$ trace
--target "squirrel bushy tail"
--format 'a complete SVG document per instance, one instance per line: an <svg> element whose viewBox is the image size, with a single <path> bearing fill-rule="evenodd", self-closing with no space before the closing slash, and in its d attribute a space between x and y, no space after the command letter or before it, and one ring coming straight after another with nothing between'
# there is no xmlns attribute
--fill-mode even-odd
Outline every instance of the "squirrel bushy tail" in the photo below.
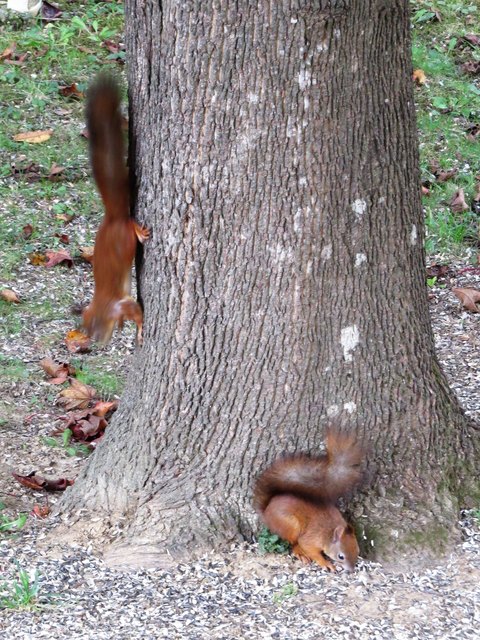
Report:
<svg viewBox="0 0 480 640"><path fill-rule="evenodd" d="M329 504L333 504L341 497L349 494L362 478L360 467L364 452L353 435L329 428L326 434L326 453L320 456L314 457L303 454L296 454L279 458L258 477L254 490L254 506L261 514L275 495L290 494L309 500L313 500Z"/></svg>
<svg viewBox="0 0 480 640"><path fill-rule="evenodd" d="M87 97L86 114L87 127L89 134L90 152L93 175L105 207L105 214L108 219L129 217L129 195L128 172L125 162L125 154L122 127L123 118L120 110L121 98L120 91L114 79L107 75L100 75L89 89Z"/></svg>

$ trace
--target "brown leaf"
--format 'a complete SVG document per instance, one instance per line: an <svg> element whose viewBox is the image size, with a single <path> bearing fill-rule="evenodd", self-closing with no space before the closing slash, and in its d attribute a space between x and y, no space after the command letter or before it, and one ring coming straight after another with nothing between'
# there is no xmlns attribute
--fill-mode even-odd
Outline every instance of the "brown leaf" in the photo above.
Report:
<svg viewBox="0 0 480 640"><path fill-rule="evenodd" d="M37 131L33 131L16 134L13 138L14 141L21 142L25 142L29 143L34 144L42 143L50 139L51 135L53 134L53 130L41 130Z"/></svg>
<svg viewBox="0 0 480 640"><path fill-rule="evenodd" d="M32 235L33 231L33 227L31 224L27 224L23 226L22 231L22 235L24 239L27 239Z"/></svg>
<svg viewBox="0 0 480 640"><path fill-rule="evenodd" d="M106 402L98 401L92 408L81 411L74 412L67 416L62 418L65 422L61 429L53 433L57 435L69 428L72 432L72 437L77 441L89 443L93 440L100 438L103 434L107 425L106 415L116 410L118 402Z"/></svg>
<svg viewBox="0 0 480 640"><path fill-rule="evenodd" d="M48 504L42 505L35 504L30 514L35 517L40 518L44 518L48 516L50 512L50 508Z"/></svg>
<svg viewBox="0 0 480 640"><path fill-rule="evenodd" d="M28 255L30 263L34 266L43 266L45 265L47 261L47 257L43 254L37 252L33 252Z"/></svg>
<svg viewBox="0 0 480 640"><path fill-rule="evenodd" d="M83 45L77 45L76 48L78 50L89 55L95 55L96 52L94 50Z"/></svg>
<svg viewBox="0 0 480 640"><path fill-rule="evenodd" d="M2 289L4 290L0 290L0 297L2 298L6 301L12 303L20 303L20 301L17 295L14 291L7 289Z"/></svg>
<svg viewBox="0 0 480 640"><path fill-rule="evenodd" d="M413 78L414 82L418 85L422 85L425 84L426 80L426 76L423 70L421 69L416 69L413 73Z"/></svg>
<svg viewBox="0 0 480 640"><path fill-rule="evenodd" d="M85 442L98 437L103 434L107 425L107 421L103 418L98 416L91 415L86 419L82 419L70 427L72 434L72 438L78 441Z"/></svg>
<svg viewBox="0 0 480 640"><path fill-rule="evenodd" d="M426 272L428 278L432 278L434 277L441 278L449 275L450 271L450 266L448 265L434 264L427 267Z"/></svg>
<svg viewBox="0 0 480 640"><path fill-rule="evenodd" d="M36 476L36 472L32 472L25 476L12 472L12 475L21 485L33 490L43 490L43 480L40 476Z"/></svg>
<svg viewBox="0 0 480 640"><path fill-rule="evenodd" d="M86 409L96 395L96 391L92 387L81 382L75 379L71 379L71 386L60 393L60 397L57 402L68 410L81 409Z"/></svg>
<svg viewBox="0 0 480 640"><path fill-rule="evenodd" d="M93 406L92 411L95 415L103 417L109 413L115 411L118 406L118 401L99 401Z"/></svg>
<svg viewBox="0 0 480 640"><path fill-rule="evenodd" d="M70 222L75 218L75 214L58 214L57 213L56 218L65 222L65 223L69 223Z"/></svg>
<svg viewBox="0 0 480 640"><path fill-rule="evenodd" d="M461 68L464 73L471 75L479 75L480 73L480 61L468 61L461 65Z"/></svg>
<svg viewBox="0 0 480 640"><path fill-rule="evenodd" d="M36 474L36 472L32 472L25 476L14 473L11 474L18 482L24 486L33 490L59 491L63 491L69 486L73 485L75 481L64 478L56 480L50 480L46 479L41 476Z"/></svg>
<svg viewBox="0 0 480 640"><path fill-rule="evenodd" d="M16 42L12 42L0 55L0 60L3 60L10 59L14 53L16 48L17 44Z"/></svg>
<svg viewBox="0 0 480 640"><path fill-rule="evenodd" d="M60 233L56 232L53 236L59 238L60 242L61 242L68 245L70 242L69 236L68 235L64 233Z"/></svg>
<svg viewBox="0 0 480 640"><path fill-rule="evenodd" d="M13 54L11 57L4 60L5 63L11 65L22 66L29 55L28 52L25 52L21 54Z"/></svg>
<svg viewBox="0 0 480 640"><path fill-rule="evenodd" d="M469 141L475 142L478 137L479 137L480 133L480 125L478 124L470 124L466 129L467 136L466 136Z"/></svg>
<svg viewBox="0 0 480 640"><path fill-rule="evenodd" d="M431 195L430 194L430 190L426 187L423 185L422 184L421 189L422 195L427 196Z"/></svg>
<svg viewBox="0 0 480 640"><path fill-rule="evenodd" d="M474 313L480 312L480 308L476 304L480 302L480 291L473 288L453 288L452 291L454 294L460 301L465 309Z"/></svg>
<svg viewBox="0 0 480 640"><path fill-rule="evenodd" d="M44 358L39 362L42 368L50 379L49 382L53 384L60 384L66 381L69 376L75 375L75 368L68 363L57 363L50 358Z"/></svg>
<svg viewBox="0 0 480 640"><path fill-rule="evenodd" d="M11 164L11 169L12 175L16 177L21 176L28 182L35 182L39 181L42 177L41 168L37 164L33 162L26 163L28 164L17 166L16 162Z"/></svg>
<svg viewBox="0 0 480 640"><path fill-rule="evenodd" d="M61 479L53 480L43 479L44 483L43 487L45 490L50 492L63 491L69 486L71 486L74 484L74 480L69 479L65 478L59 478Z"/></svg>
<svg viewBox="0 0 480 640"><path fill-rule="evenodd" d="M125 46L123 44L115 43L114 41L107 39L106 39L102 42L102 46L108 49L109 52L115 54L119 52L125 50Z"/></svg>
<svg viewBox="0 0 480 640"><path fill-rule="evenodd" d="M463 189L458 189L454 194L450 202L450 206L451 210L455 213L461 213L468 210L469 207L465 200L465 195Z"/></svg>
<svg viewBox="0 0 480 640"><path fill-rule="evenodd" d="M91 264L93 264L94 248L93 246L84 246L80 247L80 255L82 259Z"/></svg>
<svg viewBox="0 0 480 640"><path fill-rule="evenodd" d="M70 353L81 353L89 351L91 344L91 340L88 335L79 330L72 330L67 333L65 339L66 347Z"/></svg>
<svg viewBox="0 0 480 640"><path fill-rule="evenodd" d="M84 92L79 90L76 83L72 83L71 85L59 88L59 93L63 96L69 98L80 100L84 97Z"/></svg>
<svg viewBox="0 0 480 640"><path fill-rule="evenodd" d="M50 172L48 178L50 181L54 182L58 181L60 176L65 170L65 168L60 166L55 163L53 163L50 169Z"/></svg>
<svg viewBox="0 0 480 640"><path fill-rule="evenodd" d="M441 182L442 183L447 181L454 177L458 172L458 168L454 168L447 170L443 171L439 171L436 175L436 178L437 182Z"/></svg>
<svg viewBox="0 0 480 640"><path fill-rule="evenodd" d="M465 41L474 46L480 46L480 36L473 34L467 34L461 37L462 40Z"/></svg>
<svg viewBox="0 0 480 640"><path fill-rule="evenodd" d="M57 251L47 250L46 254L48 261L45 265L46 269L52 267L64 262L69 268L73 267L73 260L68 251L62 249Z"/></svg>

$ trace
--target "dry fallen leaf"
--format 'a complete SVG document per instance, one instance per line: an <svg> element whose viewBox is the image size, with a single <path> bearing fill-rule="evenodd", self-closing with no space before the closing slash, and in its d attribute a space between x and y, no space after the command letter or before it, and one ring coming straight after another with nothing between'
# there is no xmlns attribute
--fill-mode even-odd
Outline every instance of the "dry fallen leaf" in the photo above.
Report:
<svg viewBox="0 0 480 640"><path fill-rule="evenodd" d="M57 402L68 410L81 409L86 409L96 395L96 391L92 387L81 382L75 379L71 379L71 386L60 393L60 397Z"/></svg>
<svg viewBox="0 0 480 640"><path fill-rule="evenodd" d="M422 195L427 196L431 195L430 194L430 190L426 187L423 185L422 184L421 189Z"/></svg>
<svg viewBox="0 0 480 640"><path fill-rule="evenodd" d="M75 368L68 363L57 363L50 358L45 358L40 361L41 366L49 378L50 376L49 382L53 384L61 384L66 381L69 376L75 375Z"/></svg>
<svg viewBox="0 0 480 640"><path fill-rule="evenodd" d="M480 36L473 34L467 34L463 36L462 36L461 40L466 42L475 47L480 45Z"/></svg>
<svg viewBox="0 0 480 640"><path fill-rule="evenodd" d="M73 267L73 260L71 256L67 250L61 249L62 250L55 251L47 250L46 254L48 261L45 265L46 269L52 267L64 262L69 268Z"/></svg>
<svg viewBox="0 0 480 640"><path fill-rule="evenodd" d="M468 61L461 65L462 71L467 74L474 75L479 75L480 73L480 61Z"/></svg>
<svg viewBox="0 0 480 640"><path fill-rule="evenodd" d="M13 138L14 141L21 142L27 142L32 144L36 144L44 142L50 139L51 135L53 134L53 130L46 130L42 131L33 131L16 134Z"/></svg>
<svg viewBox="0 0 480 640"><path fill-rule="evenodd" d="M1 54L0 52L0 60L10 59L12 56L15 50L17 45L16 42L12 42Z"/></svg>
<svg viewBox="0 0 480 640"><path fill-rule="evenodd" d="M476 304L480 302L480 291L473 288L453 288L452 291L454 294L460 301L465 309L474 313L480 312L480 308Z"/></svg>
<svg viewBox="0 0 480 640"><path fill-rule="evenodd" d="M21 177L28 182L36 182L42 180L42 174L40 166L33 162L18 165L15 162L11 164L11 171L12 175L16 178Z"/></svg>
<svg viewBox="0 0 480 640"><path fill-rule="evenodd" d="M70 222L74 219L75 215L76 214L57 214L55 218L63 221L66 223L68 223Z"/></svg>
<svg viewBox="0 0 480 640"><path fill-rule="evenodd" d="M445 264L444 265L440 264L433 264L428 266L426 270L427 277L430 278L436 277L437 278L442 278L448 276L450 272L450 266Z"/></svg>
<svg viewBox="0 0 480 640"><path fill-rule="evenodd" d="M84 97L84 93L79 90L76 83L72 83L71 85L62 87L59 88L59 93L63 96L69 98L77 99L81 99Z"/></svg>
<svg viewBox="0 0 480 640"><path fill-rule="evenodd" d="M32 235L33 231L33 227L31 224L27 224L23 226L22 231L22 235L24 239L27 239Z"/></svg>
<svg viewBox="0 0 480 640"><path fill-rule="evenodd" d="M59 176L65 171L65 168L60 166L55 163L53 163L50 169L50 172L48 178L49 180L54 182L59 180Z"/></svg>
<svg viewBox="0 0 480 640"><path fill-rule="evenodd" d="M44 518L48 516L50 512L50 508L48 504L44 505L41 505L35 504L30 514L35 517L40 518Z"/></svg>
<svg viewBox="0 0 480 640"><path fill-rule="evenodd" d="M418 69L413 72L413 78L414 82L418 85L422 85L425 84L426 80L426 76L423 70L422 69Z"/></svg>
<svg viewBox="0 0 480 640"><path fill-rule="evenodd" d="M466 128L467 139L475 143L477 139L480 135L480 124L472 123L473 124L469 124Z"/></svg>
<svg viewBox="0 0 480 640"><path fill-rule="evenodd" d="M109 52L115 54L122 50L126 49L123 45L116 43L113 41L109 39L105 39L102 43L101 47L102 46L108 49Z"/></svg>
<svg viewBox="0 0 480 640"><path fill-rule="evenodd" d="M34 266L43 266L45 265L47 261L47 257L43 254L37 252L33 252L28 255L30 263Z"/></svg>
<svg viewBox="0 0 480 640"><path fill-rule="evenodd" d="M63 478L56 480L48 480L32 471L31 473L25 476L14 473L11 474L18 482L24 486L33 490L60 491L64 491L69 486L74 485L74 480Z"/></svg>
<svg viewBox="0 0 480 640"><path fill-rule="evenodd" d="M457 168L447 170L443 171L441 170L436 174L436 178L437 182L445 182L449 180L455 176L458 172Z"/></svg>
<svg viewBox="0 0 480 640"><path fill-rule="evenodd" d="M469 207L465 200L464 190L461 188L456 191L453 196L450 202L450 206L451 210L455 213L460 213L469 209Z"/></svg>
<svg viewBox="0 0 480 640"><path fill-rule="evenodd" d="M67 245L70 243L70 239L68 235L64 233L60 233L56 232L53 236L59 238L60 242Z"/></svg>
<svg viewBox="0 0 480 640"><path fill-rule="evenodd" d="M76 411L67 416L61 418L65 423L62 427L54 431L52 435L58 435L68 429L72 432L72 438L85 444L91 445L93 441L98 441L103 435L108 423L105 417L108 413L115 411L119 403L115 402L105 402L99 401L92 407L88 409L80 411Z"/></svg>
<svg viewBox="0 0 480 640"><path fill-rule="evenodd" d="M0 297L4 299L5 301L13 303L20 303L20 301L17 295L14 291L8 289L4 289L0 291Z"/></svg>
<svg viewBox="0 0 480 640"><path fill-rule="evenodd" d="M66 347L70 353L83 353L89 351L91 344L91 340L89 336L79 330L72 330L67 333L65 339Z"/></svg>

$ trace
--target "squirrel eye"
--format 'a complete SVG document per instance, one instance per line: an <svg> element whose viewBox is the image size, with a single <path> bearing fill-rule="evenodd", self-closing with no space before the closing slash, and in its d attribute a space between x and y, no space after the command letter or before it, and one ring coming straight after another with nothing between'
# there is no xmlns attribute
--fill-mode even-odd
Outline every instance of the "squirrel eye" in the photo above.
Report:
<svg viewBox="0 0 480 640"><path fill-rule="evenodd" d="M344 554L340 553L339 552L337 556L339 560L344 560L345 558Z"/></svg>

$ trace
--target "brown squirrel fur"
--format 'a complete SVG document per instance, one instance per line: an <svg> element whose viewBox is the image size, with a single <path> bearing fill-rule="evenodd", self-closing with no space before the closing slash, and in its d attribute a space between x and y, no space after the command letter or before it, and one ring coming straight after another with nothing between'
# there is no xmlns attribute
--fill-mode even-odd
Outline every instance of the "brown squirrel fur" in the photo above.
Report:
<svg viewBox="0 0 480 640"><path fill-rule="evenodd" d="M143 242L150 236L148 230L141 227L130 217L129 186L128 171L125 163L121 113L120 109L121 97L116 83L109 76L100 76L88 92L86 115L89 134L91 163L94 177L105 208L105 214L97 233L94 246L93 267L95 287L93 299L83 312L83 323L89 335L103 343L108 342L117 323L121 329L125 320L133 320L137 326L137 342L142 342L143 313L139 304L130 296L131 278L131 269L138 241Z"/></svg>
<svg viewBox="0 0 480 640"><path fill-rule="evenodd" d="M358 559L359 549L353 528L346 522L335 504L339 498L348 494L360 482L362 475L359 467L363 457L363 451L353 436L330 428L326 435L326 453L315 458L304 454L294 455L278 459L258 477L254 490L254 505L269 530L291 543L293 553L304 562L314 561L327 570L335 571L335 563L352 572Z"/></svg>

